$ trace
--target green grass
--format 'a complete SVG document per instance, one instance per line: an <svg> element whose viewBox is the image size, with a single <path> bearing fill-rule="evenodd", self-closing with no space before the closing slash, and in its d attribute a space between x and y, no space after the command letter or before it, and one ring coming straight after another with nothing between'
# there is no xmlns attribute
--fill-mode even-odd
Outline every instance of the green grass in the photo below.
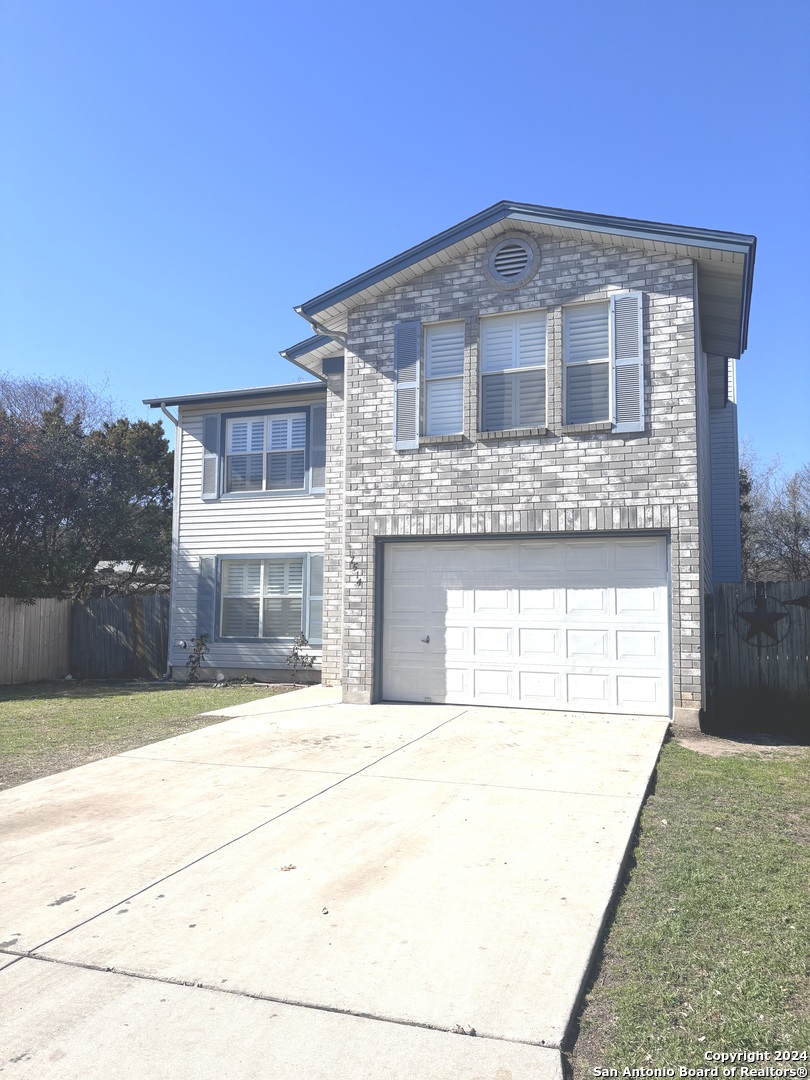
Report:
<svg viewBox="0 0 810 1080"><path fill-rule="evenodd" d="M570 1056L574 1077L593 1076L593 1068L663 1066L706 1067L705 1051L810 1049L810 751L708 757L671 742L664 747L653 792L643 811L633 861L580 1020L579 1033Z"/></svg>
<svg viewBox="0 0 810 1080"><path fill-rule="evenodd" d="M216 721L198 718L200 713L242 703L271 695L274 691L266 687L237 686L214 689L210 684L144 683L41 683L0 688L0 788L7 787L204 726Z"/></svg>

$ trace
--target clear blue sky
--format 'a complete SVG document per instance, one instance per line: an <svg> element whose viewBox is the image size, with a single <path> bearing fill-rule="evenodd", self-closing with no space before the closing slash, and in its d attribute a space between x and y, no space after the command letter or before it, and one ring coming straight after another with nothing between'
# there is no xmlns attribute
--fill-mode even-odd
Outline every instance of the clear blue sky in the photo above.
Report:
<svg viewBox="0 0 810 1080"><path fill-rule="evenodd" d="M756 234L759 240L748 351L739 365L740 430L766 459L778 454L791 471L810 459L808 152L810 6L805 2L722 0L551 3L518 2L280 3L234 0L1 0L0 21L2 133L0 137L0 370L110 381L110 391L132 418L150 415L141 398L297 380L301 373L277 355L309 332L292 307L501 199Z"/></svg>

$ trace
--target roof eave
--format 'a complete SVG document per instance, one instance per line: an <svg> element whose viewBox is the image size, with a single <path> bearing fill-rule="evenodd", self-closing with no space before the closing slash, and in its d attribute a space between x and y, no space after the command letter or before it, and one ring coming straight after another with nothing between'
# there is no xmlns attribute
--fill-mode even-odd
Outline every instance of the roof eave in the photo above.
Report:
<svg viewBox="0 0 810 1080"><path fill-rule="evenodd" d="M324 382L321 377L318 381L312 381L272 386L255 387L200 394L167 396L149 399L142 399L144 404L152 408L158 408L165 406L204 404L220 401L241 400L250 400L275 396L286 396L324 390Z"/></svg>
<svg viewBox="0 0 810 1080"><path fill-rule="evenodd" d="M637 240L685 245L710 250L723 250L743 255L748 259L755 237L747 235L602 215L519 203L500 202L355 277L294 308L303 317L311 321L335 305L343 303L358 293L389 278L459 242L504 220L514 220L633 238Z"/></svg>

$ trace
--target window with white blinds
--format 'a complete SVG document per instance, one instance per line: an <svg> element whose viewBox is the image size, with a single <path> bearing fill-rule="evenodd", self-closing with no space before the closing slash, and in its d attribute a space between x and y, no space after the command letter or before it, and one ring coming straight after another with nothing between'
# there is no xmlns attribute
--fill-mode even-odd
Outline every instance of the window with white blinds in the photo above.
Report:
<svg viewBox="0 0 810 1080"><path fill-rule="evenodd" d="M424 358L425 410L423 432L427 436L461 433L463 428L464 322L445 323L425 326Z"/></svg>
<svg viewBox="0 0 810 1080"><path fill-rule="evenodd" d="M312 644L322 640L322 604L323 556L314 554L306 557L280 558L253 560L225 558L221 562L221 606L220 637L227 638L289 639L304 632Z"/></svg>
<svg viewBox="0 0 810 1080"><path fill-rule="evenodd" d="M546 425L546 314L536 312L522 312L508 315L481 318L481 431L491 431Z"/></svg>
<svg viewBox="0 0 810 1080"><path fill-rule="evenodd" d="M643 295L639 292L627 291L613 294L608 302L573 305L564 310L565 423L571 425L610 421L615 432L644 431Z"/></svg>
<svg viewBox="0 0 810 1080"><path fill-rule="evenodd" d="M306 485L306 451L307 419L304 412L279 415L230 418L226 423L225 491L232 493L263 491L302 491Z"/></svg>
<svg viewBox="0 0 810 1080"><path fill-rule="evenodd" d="M610 420L610 308L608 302L575 305L564 309L565 423L571 425Z"/></svg>

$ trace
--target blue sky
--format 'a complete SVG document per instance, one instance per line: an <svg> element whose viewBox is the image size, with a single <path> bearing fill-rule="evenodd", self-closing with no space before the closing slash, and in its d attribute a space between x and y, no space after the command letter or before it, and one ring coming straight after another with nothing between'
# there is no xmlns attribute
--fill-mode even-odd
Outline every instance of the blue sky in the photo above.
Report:
<svg viewBox="0 0 810 1080"><path fill-rule="evenodd" d="M6 0L0 7L0 228L0 371L105 380L127 415L153 418L141 398L297 380L301 373L281 360L277 351L308 335L292 307L501 199L755 234L759 240L748 351L739 365L740 431L766 460L778 454L790 472L810 459L810 380L805 326L810 284L807 259L810 89L810 17L806 3L711 0L612 4L411 0L406 4L281 4L244 0Z"/></svg>

